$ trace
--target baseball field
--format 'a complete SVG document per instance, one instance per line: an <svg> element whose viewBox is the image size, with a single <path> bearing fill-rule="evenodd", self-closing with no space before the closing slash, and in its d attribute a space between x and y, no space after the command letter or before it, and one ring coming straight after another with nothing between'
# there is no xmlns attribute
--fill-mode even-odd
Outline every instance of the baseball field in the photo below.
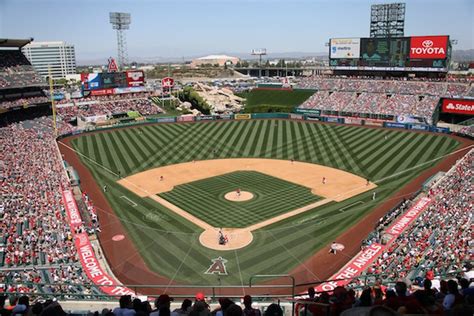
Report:
<svg viewBox="0 0 474 316"><path fill-rule="evenodd" d="M93 177L95 184L85 184L83 188L97 191L106 198L104 203L97 202L102 230L109 232L100 238L107 257L118 256L125 266L119 268L112 265L113 270L133 274L134 265L144 261L146 269L177 284L246 284L251 275L288 273L299 270L300 281L324 278L306 260L325 247L385 202L406 197L411 193L399 190L425 170L439 163L440 159L456 149L460 142L448 136L404 131L323 124L288 120L244 120L199 123L146 125L81 135L59 143L62 152L72 148ZM228 235L229 244L238 239L241 230L250 235L250 240L227 251L224 246L204 244L202 236L206 230L217 237L220 228ZM133 243L133 250L120 246L120 242L109 238L117 225L117 234L124 233L126 242ZM354 244L337 256L349 256L360 243L360 239L350 241ZM240 201L236 191L249 192L248 200ZM374 218L366 224L367 232L374 228ZM334 263L328 261L326 269L331 269Z"/></svg>

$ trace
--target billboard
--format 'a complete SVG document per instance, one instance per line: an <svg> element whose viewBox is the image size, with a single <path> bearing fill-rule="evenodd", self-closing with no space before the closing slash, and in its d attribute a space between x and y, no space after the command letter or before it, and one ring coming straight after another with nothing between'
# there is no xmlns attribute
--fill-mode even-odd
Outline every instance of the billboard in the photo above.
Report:
<svg viewBox="0 0 474 316"><path fill-rule="evenodd" d="M336 39L330 39L330 58L339 59L352 59L360 57L360 38L338 38Z"/></svg>
<svg viewBox="0 0 474 316"><path fill-rule="evenodd" d="M170 77L166 77L162 79L162 88L170 88L174 87L174 79Z"/></svg>
<svg viewBox="0 0 474 316"><path fill-rule="evenodd" d="M81 73L81 78L82 86L84 90L90 90L101 89L102 87L102 81L101 74L99 73Z"/></svg>
<svg viewBox="0 0 474 316"><path fill-rule="evenodd" d="M102 87L105 89L110 88L123 87L127 87L128 85L126 75L124 72L114 72L110 73L102 73Z"/></svg>
<svg viewBox="0 0 474 316"><path fill-rule="evenodd" d="M338 70L375 70L398 71L447 71L447 64L449 57L448 44L449 46L449 36L417 36L415 37L397 37L375 38L345 39L331 39L330 58L330 66L334 67ZM338 47L333 47L333 43L337 43L345 40L358 40L360 44L357 59L355 52L350 54L352 57L344 56L344 51L351 51L348 47L340 46L344 48L339 53Z"/></svg>
<svg viewBox="0 0 474 316"><path fill-rule="evenodd" d="M130 87L142 86L144 85L145 79L144 72L141 70L130 70L126 71L126 76L127 86Z"/></svg>
<svg viewBox="0 0 474 316"><path fill-rule="evenodd" d="M474 116L474 98L473 100L463 99L443 99L442 104L442 112L449 113L468 115Z"/></svg>
<svg viewBox="0 0 474 316"><path fill-rule="evenodd" d="M410 59L445 59L447 56L448 36L415 36L411 37L410 44Z"/></svg>

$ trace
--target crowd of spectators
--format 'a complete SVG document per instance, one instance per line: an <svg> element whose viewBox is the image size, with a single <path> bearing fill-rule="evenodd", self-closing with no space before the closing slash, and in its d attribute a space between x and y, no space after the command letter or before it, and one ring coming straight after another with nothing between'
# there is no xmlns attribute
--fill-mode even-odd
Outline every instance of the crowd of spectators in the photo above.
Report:
<svg viewBox="0 0 474 316"><path fill-rule="evenodd" d="M356 78L324 77L316 76L311 77L306 77L300 80L297 85L298 88L309 89L334 91L378 93L393 94L431 95L440 97L449 96L464 96L469 94L473 87L472 83L448 82L444 81L442 82L423 80L412 80L380 79L364 78L366 79Z"/></svg>
<svg viewBox="0 0 474 316"><path fill-rule="evenodd" d="M435 275L441 275L450 271L461 269L464 261L472 259L471 254L474 244L472 237L472 211L474 207L474 197L472 189L474 151L472 151L434 187L430 190L429 195L434 201L427 210L422 213L410 228L399 236L369 269L371 273L380 273L390 271L392 277L408 277L412 279L423 276L429 271Z"/></svg>
<svg viewBox="0 0 474 316"><path fill-rule="evenodd" d="M298 88L319 90L299 107L303 108L350 112L369 114L380 114L400 116L408 115L425 119L427 122L431 123L434 111L441 97L460 97L474 95L474 87L472 83L417 81L387 80L348 78L308 77L299 80Z"/></svg>
<svg viewBox="0 0 474 316"><path fill-rule="evenodd" d="M391 115L400 116L410 116L422 118L426 121L430 123L432 120L433 113L439 101L439 97L427 95L420 97L416 95L406 94L393 94L389 95L382 93L374 93L364 92L360 93L339 91L327 92L329 91L318 91L301 105L300 108L307 109L318 109L328 111L334 111L355 113Z"/></svg>
<svg viewBox="0 0 474 316"><path fill-rule="evenodd" d="M38 290L34 283L66 283L71 285L85 283L87 280L79 263L71 232L65 218L65 213L62 201L61 188L69 185L65 175L60 157L51 130L51 119L44 117L37 119L12 123L0 128L0 144L2 155L0 166L1 199L0 204L0 267L11 268L0 272L0 292L15 292L30 293ZM64 287L53 285L42 287L42 291L54 293L62 291ZM43 267L38 270L34 267Z"/></svg>
<svg viewBox="0 0 474 316"><path fill-rule="evenodd" d="M63 104L72 103L76 105L81 104L93 103L98 102L110 102L127 100L140 99L146 99L150 97L154 96L154 94L150 92L140 92L136 93L116 94L92 96L83 97L76 99L65 99L55 102L58 104Z"/></svg>
<svg viewBox="0 0 474 316"><path fill-rule="evenodd" d="M458 133L470 136L470 137L474 137L474 125L469 125L471 126L465 126L458 130Z"/></svg>
<svg viewBox="0 0 474 316"><path fill-rule="evenodd" d="M306 298L298 300L296 307L297 316L315 316L394 315L472 315L474 303L474 288L467 279L461 276L441 281L439 287L435 287L430 279L426 278L418 285L405 280L399 280L392 286L385 285L379 279L372 285L357 290L340 286L336 287L333 291L316 294L313 287L308 288ZM190 298L183 299L180 307L172 309L170 304L175 300L165 293L156 298L153 308L150 301L126 295L120 297L118 306L112 309L107 308L94 312L89 312L89 315L116 316L260 316L284 316L284 310L279 304L273 303L264 307L254 308L251 295L246 295L236 302L229 298L223 297L218 299L219 305L215 308L211 308L210 302L203 293L197 293L193 302ZM53 300L30 302L30 297L25 296L13 297L0 296L0 313L6 316L22 314L23 315L31 314L44 316L55 315L67 315L59 303Z"/></svg>
<svg viewBox="0 0 474 316"><path fill-rule="evenodd" d="M0 99L0 109L6 109L21 106L28 106L36 104L40 104L49 102L49 100L46 96L42 95L42 96L23 97L11 100L5 99Z"/></svg>
<svg viewBox="0 0 474 316"><path fill-rule="evenodd" d="M404 213L408 210L411 205L411 200L404 200L399 206L393 209L380 218L373 232L369 234L367 239L362 242L362 249L369 246L373 243L381 243L381 239L384 231L396 218Z"/></svg>
<svg viewBox="0 0 474 316"><path fill-rule="evenodd" d="M123 99L125 100L107 101L102 101L88 104L84 104L60 107L57 108L58 113L66 122L77 117L86 117L106 115L107 116L118 113L122 113L130 111L137 111L143 115L151 115L164 112L149 99Z"/></svg>
<svg viewBox="0 0 474 316"><path fill-rule="evenodd" d="M12 88L39 85L44 85L45 81L34 71L33 66L29 62L26 57L22 54L20 50L0 50L0 88Z"/></svg>
<svg viewBox="0 0 474 316"><path fill-rule="evenodd" d="M386 285L379 279L371 286L366 286L360 289L338 286L331 292L325 292L316 297L313 288L308 289L308 298L300 303L299 316L338 315L344 316L363 315L443 315L472 315L474 303L474 288L466 278L460 276L447 280L442 280L439 288L435 287L430 279L426 278L419 284L415 284L409 281L400 279L393 285Z"/></svg>

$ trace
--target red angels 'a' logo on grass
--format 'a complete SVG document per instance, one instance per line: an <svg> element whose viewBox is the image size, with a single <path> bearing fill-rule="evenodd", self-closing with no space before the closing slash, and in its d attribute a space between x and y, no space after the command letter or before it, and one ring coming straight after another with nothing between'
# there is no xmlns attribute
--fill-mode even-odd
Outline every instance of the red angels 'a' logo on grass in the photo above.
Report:
<svg viewBox="0 0 474 316"><path fill-rule="evenodd" d="M226 268L225 263L227 263L229 261L219 256L218 258L212 259L211 258L212 263L205 273L206 274L211 274L226 275L228 274Z"/></svg>

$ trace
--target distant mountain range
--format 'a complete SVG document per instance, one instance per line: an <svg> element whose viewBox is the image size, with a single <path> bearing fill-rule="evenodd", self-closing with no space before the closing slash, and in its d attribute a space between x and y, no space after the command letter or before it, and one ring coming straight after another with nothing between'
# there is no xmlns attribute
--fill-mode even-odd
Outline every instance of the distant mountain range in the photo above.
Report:
<svg viewBox="0 0 474 316"><path fill-rule="evenodd" d="M467 50L453 50L452 55L452 59L455 61L459 62L474 61L474 49L471 49Z"/></svg>
<svg viewBox="0 0 474 316"><path fill-rule="evenodd" d="M190 61L193 59L204 56L204 55L195 55L176 57L165 57L161 56L145 57L129 57L129 61L133 62L149 64L160 63L181 63L185 61ZM307 58L326 59L328 56L328 52L282 52L280 53L270 53L262 58L271 60L284 58L289 59L302 59ZM454 50L452 54L452 59L459 62L470 61L474 61L474 49L467 50ZM103 58L85 59L78 59L77 62L79 66L95 65L105 65L108 57ZM220 54L238 57L247 60L258 59L257 56L253 56L248 53L225 52Z"/></svg>

